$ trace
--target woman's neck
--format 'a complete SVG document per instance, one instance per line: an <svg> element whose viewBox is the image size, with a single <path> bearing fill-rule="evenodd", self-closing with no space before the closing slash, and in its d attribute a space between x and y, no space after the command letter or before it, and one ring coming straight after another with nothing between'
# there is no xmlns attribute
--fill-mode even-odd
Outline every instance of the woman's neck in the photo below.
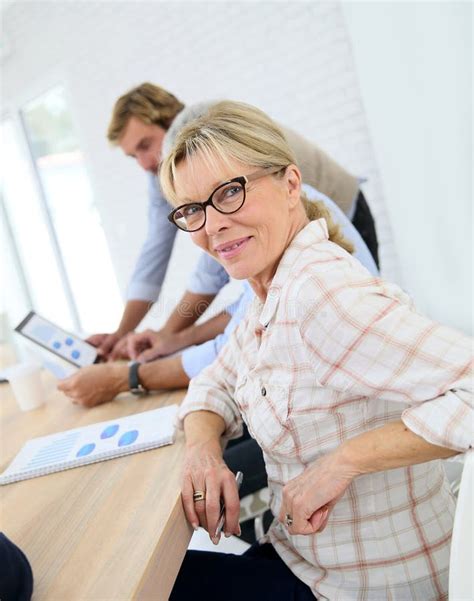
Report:
<svg viewBox="0 0 474 601"><path fill-rule="evenodd" d="M295 218L289 228L285 244L280 254L272 264L267 267L264 271L252 278L247 279L250 285L257 296L263 303L266 301L267 295L281 260L284 254L297 234L310 222L302 205L295 216Z"/></svg>

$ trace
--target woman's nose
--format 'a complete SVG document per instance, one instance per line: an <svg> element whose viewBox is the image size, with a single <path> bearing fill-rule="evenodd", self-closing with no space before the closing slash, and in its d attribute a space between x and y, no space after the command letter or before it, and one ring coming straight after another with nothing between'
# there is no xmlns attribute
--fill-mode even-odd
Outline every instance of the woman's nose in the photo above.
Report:
<svg viewBox="0 0 474 601"><path fill-rule="evenodd" d="M222 213L218 211L212 206L206 206L206 217L205 230L208 235L213 235L229 227L229 219L231 216Z"/></svg>

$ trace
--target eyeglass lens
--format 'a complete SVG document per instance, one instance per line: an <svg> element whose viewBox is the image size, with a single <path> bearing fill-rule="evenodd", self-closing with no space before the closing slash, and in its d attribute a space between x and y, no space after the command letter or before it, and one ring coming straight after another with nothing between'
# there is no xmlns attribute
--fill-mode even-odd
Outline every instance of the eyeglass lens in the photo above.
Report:
<svg viewBox="0 0 474 601"><path fill-rule="evenodd" d="M223 213L232 213L237 211L243 204L245 197L244 188L242 184L238 182L231 182L222 186L215 190L211 198L212 205L219 211ZM190 203L175 213L174 218L175 223L182 229L190 231L199 229L204 223L206 218L205 213L206 208L199 204Z"/></svg>

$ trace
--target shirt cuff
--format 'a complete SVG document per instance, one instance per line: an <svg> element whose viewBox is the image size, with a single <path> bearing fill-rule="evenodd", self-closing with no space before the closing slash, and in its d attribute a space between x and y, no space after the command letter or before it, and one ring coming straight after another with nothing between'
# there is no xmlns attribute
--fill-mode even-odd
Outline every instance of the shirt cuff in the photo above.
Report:
<svg viewBox="0 0 474 601"><path fill-rule="evenodd" d="M472 448L473 440L473 411L468 400L464 400L462 391L449 391L442 396L431 401L427 401L419 405L411 407L403 411L401 418L404 424L413 432L432 444L464 452Z"/></svg>
<svg viewBox="0 0 474 601"><path fill-rule="evenodd" d="M191 413L199 411L206 411L214 413L220 416L226 424L226 429L222 436L226 441L228 440L240 438L243 434L243 423L241 418L236 417L230 409L226 409L225 406L210 404L205 401L193 401L188 405L182 404L178 416L178 420L177 424L180 429L184 429L183 423L186 416Z"/></svg>
<svg viewBox="0 0 474 601"><path fill-rule="evenodd" d="M160 286L151 285L145 282L131 282L128 286L126 296L126 300L140 300L152 302L156 301L159 295L161 288Z"/></svg>
<svg viewBox="0 0 474 601"><path fill-rule="evenodd" d="M224 392L214 389L205 387L204 389L199 390L200 386L193 386L193 382L191 382L186 396L179 408L177 426L183 430L183 423L186 416L191 413L199 411L206 411L214 413L220 416L225 423L226 429L222 436L225 440L240 438L243 434L243 423L242 418L237 408L227 399L219 396Z"/></svg>

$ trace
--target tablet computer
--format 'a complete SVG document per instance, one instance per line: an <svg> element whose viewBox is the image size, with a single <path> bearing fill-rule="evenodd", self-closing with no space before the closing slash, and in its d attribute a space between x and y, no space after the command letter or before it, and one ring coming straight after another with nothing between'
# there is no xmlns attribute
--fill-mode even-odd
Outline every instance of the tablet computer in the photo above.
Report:
<svg viewBox="0 0 474 601"><path fill-rule="evenodd" d="M78 368L93 364L98 360L97 349L77 336L66 331L51 322L40 316L32 310L21 322L15 329L15 331L57 356Z"/></svg>

